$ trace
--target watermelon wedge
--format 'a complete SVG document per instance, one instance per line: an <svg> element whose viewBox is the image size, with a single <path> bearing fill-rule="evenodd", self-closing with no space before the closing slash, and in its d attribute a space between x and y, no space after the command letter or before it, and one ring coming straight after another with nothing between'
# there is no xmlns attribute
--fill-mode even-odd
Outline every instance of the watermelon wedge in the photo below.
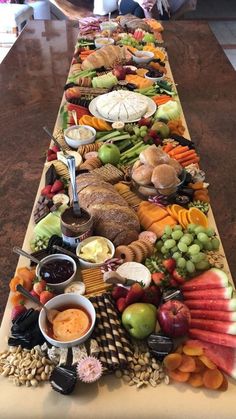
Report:
<svg viewBox="0 0 236 419"><path fill-rule="evenodd" d="M213 299L203 300L205 299L199 300L201 299L195 300L191 299L189 300L185 300L184 302L188 307L190 309L210 310L223 311L236 311L236 298L233 298L229 300L217 300Z"/></svg>
<svg viewBox="0 0 236 419"><path fill-rule="evenodd" d="M209 319L222 321L229 322L236 322L236 312L224 311L208 310L204 310L192 309L194 310L190 310L192 320L193 319Z"/></svg>
<svg viewBox="0 0 236 419"><path fill-rule="evenodd" d="M185 344L192 346L203 347L204 353L211 361L215 363L215 365L230 376L236 379L236 350L232 348L210 343L197 340L188 340Z"/></svg>
<svg viewBox="0 0 236 419"><path fill-rule="evenodd" d="M228 278L225 272L220 269L216 268L211 268L200 275L186 282L182 285L182 289L185 291L203 290L208 289L213 289L226 287L228 284Z"/></svg>
<svg viewBox="0 0 236 419"><path fill-rule="evenodd" d="M188 333L191 338L198 339L208 342L233 348L236 348L236 336L229 335L224 333L218 333L210 331L201 330L196 328L190 328Z"/></svg>
<svg viewBox="0 0 236 419"><path fill-rule="evenodd" d="M220 333L224 333L232 335L236 335L236 322L231 322L215 320L207 319L191 319L190 327L198 329L207 330Z"/></svg>
<svg viewBox="0 0 236 419"><path fill-rule="evenodd" d="M226 299L231 299L232 293L232 288L233 287L229 286L224 288L212 289L201 290L187 291L183 290L183 295L185 299L213 299L217 300Z"/></svg>

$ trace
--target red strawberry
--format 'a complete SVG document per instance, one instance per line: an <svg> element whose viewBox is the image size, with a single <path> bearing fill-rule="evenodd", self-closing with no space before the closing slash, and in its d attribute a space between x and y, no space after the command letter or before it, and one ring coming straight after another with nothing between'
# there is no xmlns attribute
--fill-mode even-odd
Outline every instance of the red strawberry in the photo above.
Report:
<svg viewBox="0 0 236 419"><path fill-rule="evenodd" d="M127 306L136 302L142 301L141 300L144 294L144 290L140 284L138 283L134 283L130 288L125 299Z"/></svg>
<svg viewBox="0 0 236 419"><path fill-rule="evenodd" d="M37 280L34 282L33 289L38 296L42 293L41 292L45 290L47 285L46 281L42 279L41 280Z"/></svg>
<svg viewBox="0 0 236 419"><path fill-rule="evenodd" d="M52 292L48 290L45 290L41 292L40 295L40 301L42 304L46 304L46 302L53 298L54 296L55 298L55 294Z"/></svg>
<svg viewBox="0 0 236 419"><path fill-rule="evenodd" d="M57 159L57 154L55 153L50 154L47 158L47 161L52 161Z"/></svg>
<svg viewBox="0 0 236 419"><path fill-rule="evenodd" d="M170 286L176 288L174 287L178 287L178 284L176 280L172 278L171 278L169 282L169 284Z"/></svg>
<svg viewBox="0 0 236 419"><path fill-rule="evenodd" d="M116 302L116 305L119 312L122 313L127 306L126 301L124 297L119 298Z"/></svg>
<svg viewBox="0 0 236 419"><path fill-rule="evenodd" d="M175 259L171 258L170 258L163 260L162 263L166 270L170 273L172 273L176 266L176 262Z"/></svg>
<svg viewBox="0 0 236 419"><path fill-rule="evenodd" d="M174 280L179 284L183 284L185 282L186 278L186 274L184 270L176 269L174 269L174 271L172 273Z"/></svg>
<svg viewBox="0 0 236 419"><path fill-rule="evenodd" d="M56 193L62 189L64 188L64 186L63 182L59 180L55 180L55 181L52 186L51 189L50 193Z"/></svg>
<svg viewBox="0 0 236 419"><path fill-rule="evenodd" d="M138 123L139 126L145 126L149 127L150 126L152 121L151 120L150 118L141 118Z"/></svg>
<svg viewBox="0 0 236 419"><path fill-rule="evenodd" d="M50 185L45 186L41 191L41 195L46 196L51 193L52 185L48 184Z"/></svg>
<svg viewBox="0 0 236 419"><path fill-rule="evenodd" d="M39 295L32 289L30 292L30 294L34 297L39 299Z"/></svg>
<svg viewBox="0 0 236 419"><path fill-rule="evenodd" d="M122 297L125 298L128 292L129 291L125 288L120 286L115 286L112 291L112 296L114 300L117 300Z"/></svg>
<svg viewBox="0 0 236 419"><path fill-rule="evenodd" d="M12 310L11 317L12 320L14 320L22 314L27 311L26 307L22 304L18 304L20 305L16 305Z"/></svg>
<svg viewBox="0 0 236 419"><path fill-rule="evenodd" d="M158 286L162 284L162 281L166 280L165 279L165 274L162 272L157 272L153 273L151 277L152 277L152 280L155 284L156 285Z"/></svg>
<svg viewBox="0 0 236 419"><path fill-rule="evenodd" d="M161 295L160 288L154 285L152 285L145 289L144 290L144 294L142 298L142 302L149 303L154 305L157 307L159 306L161 298Z"/></svg>
<svg viewBox="0 0 236 419"><path fill-rule="evenodd" d="M51 156L49 155L56 153L51 149L49 148L47 151L47 156Z"/></svg>

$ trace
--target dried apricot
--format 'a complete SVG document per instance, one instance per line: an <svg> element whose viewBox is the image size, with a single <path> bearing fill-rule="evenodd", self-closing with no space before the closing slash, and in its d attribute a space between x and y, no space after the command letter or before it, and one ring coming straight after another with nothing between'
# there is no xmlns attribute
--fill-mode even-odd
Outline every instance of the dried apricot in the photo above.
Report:
<svg viewBox="0 0 236 419"><path fill-rule="evenodd" d="M203 378L201 374L199 373L191 373L189 380L188 378L188 383L194 387L199 387L203 386Z"/></svg>
<svg viewBox="0 0 236 419"><path fill-rule="evenodd" d="M221 385L218 389L220 391L227 391L228 387L228 381L226 377L222 374L223 376L223 381Z"/></svg>
<svg viewBox="0 0 236 419"><path fill-rule="evenodd" d="M207 356L203 355L199 357L200 360L207 368L212 370L217 368L217 367Z"/></svg>
<svg viewBox="0 0 236 419"><path fill-rule="evenodd" d="M168 374L172 379L178 382L186 382L188 381L190 377L190 373L186 372L184 372L177 370L173 370L175 371L169 371Z"/></svg>
<svg viewBox="0 0 236 419"><path fill-rule="evenodd" d="M183 353L187 355L194 356L199 356L203 355L203 349L201 347L189 345L184 345L183 348Z"/></svg>
<svg viewBox="0 0 236 419"><path fill-rule="evenodd" d="M172 371L176 369L181 365L182 359L182 355L178 353L173 353L169 354L165 357L163 362L165 367L170 371Z"/></svg>
<svg viewBox="0 0 236 419"><path fill-rule="evenodd" d="M194 372L196 368L196 364L194 358L188 355L183 354L182 357L182 361L179 367L178 366L179 371L186 372Z"/></svg>
<svg viewBox="0 0 236 419"><path fill-rule="evenodd" d="M193 183L189 183L188 186L189 187L194 190L198 190L203 189L203 182L197 182Z"/></svg>
<svg viewBox="0 0 236 419"><path fill-rule="evenodd" d="M11 302L13 306L15 306L19 304L24 304L26 301L25 297L20 293L18 292L14 292L11 298L10 299Z"/></svg>
<svg viewBox="0 0 236 419"><path fill-rule="evenodd" d="M207 388L216 390L216 389L220 388L223 382L223 374L217 369L211 370L209 369L205 371L203 375L203 382L205 387Z"/></svg>
<svg viewBox="0 0 236 419"><path fill-rule="evenodd" d="M205 370L206 368L205 364L203 364L203 363L199 358L201 357L195 357L195 366L196 364L195 371L197 373L199 373Z"/></svg>
<svg viewBox="0 0 236 419"><path fill-rule="evenodd" d="M178 346L179 347L175 350L175 354L176 353L182 354L183 352L183 346L182 345Z"/></svg>
<svg viewBox="0 0 236 419"><path fill-rule="evenodd" d="M13 277L10 281L9 285L10 289L12 292L16 292L16 286L19 284L23 286L24 282L25 281L21 278L17 276Z"/></svg>

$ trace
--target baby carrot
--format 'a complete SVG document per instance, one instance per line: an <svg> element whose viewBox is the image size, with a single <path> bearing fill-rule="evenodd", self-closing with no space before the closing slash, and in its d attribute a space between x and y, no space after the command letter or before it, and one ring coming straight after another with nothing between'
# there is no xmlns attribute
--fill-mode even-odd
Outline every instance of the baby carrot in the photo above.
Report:
<svg viewBox="0 0 236 419"><path fill-rule="evenodd" d="M174 157L174 158L179 161L181 162L182 158L184 160L186 157L191 156L195 154L196 156L196 154L195 150L189 150L182 153L173 155L175 156Z"/></svg>
<svg viewBox="0 0 236 419"><path fill-rule="evenodd" d="M171 144L173 143L168 143L163 149L163 150L165 153L169 153L169 151L170 151L175 147Z"/></svg>
<svg viewBox="0 0 236 419"><path fill-rule="evenodd" d="M173 156L189 150L189 147L187 146L182 146L180 145L174 148L174 149L170 151L169 155L172 157Z"/></svg>
<svg viewBox="0 0 236 419"><path fill-rule="evenodd" d="M184 167L186 167L191 164L197 163L201 160L200 159L199 157L195 157L191 159L186 161L183 163L180 164Z"/></svg>

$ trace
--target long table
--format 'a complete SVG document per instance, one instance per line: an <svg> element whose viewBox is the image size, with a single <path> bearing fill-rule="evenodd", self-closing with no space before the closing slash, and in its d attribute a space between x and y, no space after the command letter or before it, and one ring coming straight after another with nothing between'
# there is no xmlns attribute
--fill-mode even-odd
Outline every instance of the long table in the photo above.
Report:
<svg viewBox="0 0 236 419"><path fill-rule="evenodd" d="M16 259L11 255L11 249L14 244L21 245L32 206L44 160L44 152L49 142L42 132L42 126L47 124L51 130L56 117L78 30L75 24L66 22L30 22L0 68L1 97L2 101L1 124L1 155L3 164L1 181L4 195L1 207L3 226L1 280L5 287L5 300L8 293L8 280L14 272ZM206 23L184 22L167 22L165 26L165 36L170 62L191 136L198 146L201 157L201 167L206 170L212 191L211 196L214 213L233 276L235 272L234 210L235 205L234 188L236 174L234 170L236 156L233 146L235 124L234 119L236 78L234 72ZM65 398L51 391L47 385L33 390L15 387L5 379L0 381L0 396L1 410L0 417L52 418L64 415L70 418L78 416L85 418L132 417L189 418L218 416L224 418L233 418L233 395L236 387L231 384L228 392L209 396L209 392L174 386L166 388L163 384L157 389L144 389L140 392L121 384L112 377L105 377L98 386L80 386L72 396ZM1 346L4 345L9 313L8 309L4 317L0 335ZM23 399L27 400L27 405L20 403Z"/></svg>

